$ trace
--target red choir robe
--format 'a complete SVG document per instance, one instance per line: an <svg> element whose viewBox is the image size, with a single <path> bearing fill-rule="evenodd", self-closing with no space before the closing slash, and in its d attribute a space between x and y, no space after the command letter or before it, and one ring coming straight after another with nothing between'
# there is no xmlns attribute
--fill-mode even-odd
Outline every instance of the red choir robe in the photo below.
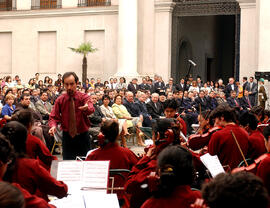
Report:
<svg viewBox="0 0 270 208"><path fill-rule="evenodd" d="M138 158L137 157L132 151L127 148L120 147L117 143L107 143L105 147L99 148L91 153L87 158L86 160L110 160L110 169L126 169L131 170L132 167L138 162ZM115 176L115 182L114 186L117 187L124 187L124 185L125 181L120 177ZM118 198L121 199L125 198L124 193L124 191L117 191Z"/></svg>
<svg viewBox="0 0 270 208"><path fill-rule="evenodd" d="M267 152L266 146L265 144L265 140L263 135L258 129L254 131L249 135L249 144L250 142L249 149L248 158L255 159Z"/></svg>
<svg viewBox="0 0 270 208"><path fill-rule="evenodd" d="M128 179L125 185L125 189L128 194L131 194L130 203L130 207L133 208L140 208L143 203L149 198L151 197L151 193L149 192L147 188L142 188L142 185L147 184L147 178L150 174L152 172L156 172L157 162L156 158L151 158L147 156L145 156L134 166L133 166L132 170L129 175Z"/></svg>
<svg viewBox="0 0 270 208"><path fill-rule="evenodd" d="M256 175L262 179L265 186L268 192L269 195L270 193L270 154L268 154L268 156L266 158L262 160L258 166L257 170Z"/></svg>
<svg viewBox="0 0 270 208"><path fill-rule="evenodd" d="M248 152L249 146L248 133L242 128L237 125L233 124L228 124L230 125L225 126L222 130L215 132L212 136L209 142L208 149L209 154L212 155L217 155L222 165L229 165L231 169L231 170L237 167L242 160L243 162L243 158L231 133L232 130L234 133L240 146L245 157L246 157Z"/></svg>
<svg viewBox="0 0 270 208"><path fill-rule="evenodd" d="M65 197L67 194L68 188L66 184L53 178L48 171L39 164L38 160L25 158L18 158L16 161L15 168L13 172L12 178L12 182L14 183L18 183L19 184L31 194L34 194L48 201L48 199L47 195L52 195L61 198Z"/></svg>
<svg viewBox="0 0 270 208"><path fill-rule="evenodd" d="M57 208L53 205L48 204L48 202L43 199L31 194L26 190L22 188L19 184L13 183L12 185L17 187L22 193L24 197L25 201L25 208Z"/></svg>
<svg viewBox="0 0 270 208"><path fill-rule="evenodd" d="M51 164L53 160L57 160L57 157L53 156L50 152L49 150L43 142L38 138L30 134L28 134L26 142L26 152L29 157L33 159L37 159L43 167L49 171L50 171Z"/></svg>
<svg viewBox="0 0 270 208"><path fill-rule="evenodd" d="M203 134L202 135L198 134L191 135L188 140L188 147L195 151L200 149L208 145L208 144L213 133L222 129L222 127L213 127Z"/></svg>
<svg viewBox="0 0 270 208"><path fill-rule="evenodd" d="M157 198L153 198L153 197L149 199L143 204L141 208L190 208L190 205L194 203L197 198L201 198L202 197L200 192L198 191L192 191L189 185L183 185L175 188L175 189L171 195L172 196L167 197Z"/></svg>

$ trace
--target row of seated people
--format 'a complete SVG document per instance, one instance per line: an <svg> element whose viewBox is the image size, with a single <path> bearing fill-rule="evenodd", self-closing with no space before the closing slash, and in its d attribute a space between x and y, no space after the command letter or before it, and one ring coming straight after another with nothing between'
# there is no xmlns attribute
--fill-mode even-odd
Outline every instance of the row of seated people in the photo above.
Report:
<svg viewBox="0 0 270 208"><path fill-rule="evenodd" d="M164 115L168 118L177 118L175 125L172 125L172 121L166 121L156 122L157 127L154 128L157 133L154 138L155 142L155 146L149 148L145 156L136 163L137 157L125 148L118 148L116 143L115 146L111 143L115 143L119 130L118 123L114 121L108 121L103 124L102 132L107 140L100 148L94 151L89 155L88 159L94 159L99 160L100 156L109 158L103 158L111 161L112 164L116 157L115 168L123 168L132 169L128 179L125 185L127 193L132 195L126 197L120 198L121 194L120 194L119 198L123 200L132 207L139 207L152 195L148 188L143 188L150 173L155 171L157 167L157 159L158 155L164 148L170 144L180 144L178 129L184 131L184 126L180 119L176 114L178 106L176 100L167 100L165 106ZM243 119L236 119L234 112L234 110L225 105L222 105L218 107L211 113L210 118L215 121L215 125L221 127L219 131L214 132L211 136L208 145L207 143L209 153L214 155L217 154L223 165L230 165L231 169L235 168L242 160L241 155L235 144L230 131L233 131L246 158L250 152L249 150L257 150L250 140L248 133L242 128L238 126L239 122ZM46 194L52 194L43 187L41 192L36 190L39 185L28 182L24 183L27 179L27 176L31 178L34 173L29 173L25 176L17 177L13 177L12 170L10 174L9 170L7 174L7 180L19 183L32 194L36 194L46 199ZM4 135L8 138L18 153L24 153L23 150L24 145L18 141L18 136L8 136L9 134L13 135L19 125L18 123L11 122L6 125L2 131ZM202 168L197 154L191 151L191 155L197 171L198 171ZM23 123L27 116L23 116L24 111L20 111L17 119ZM122 163L126 166L118 165L119 155L121 153L129 156L123 157ZM102 154L106 149L113 152L109 154ZM262 116L262 112L255 111L256 116ZM58 183L57 181L53 181L49 188ZM256 138L258 143L262 143L260 138ZM110 148L116 146L117 152ZM265 150L258 154L266 153L266 148ZM38 168L42 169L38 161ZM44 174L47 177L51 179L51 176ZM21 131L18 135L24 135ZM31 167L36 167L33 163ZM107 134L104 128L108 130ZM113 131L118 131L117 133L113 133ZM60 189L54 188L55 191ZM29 125L26 121L26 126ZM265 171L260 170L265 174ZM263 118L257 117L261 120ZM132 157L135 159L132 161ZM56 195L58 193L52 193ZM130 200L126 200L130 197ZM249 124L248 126L253 126Z"/></svg>

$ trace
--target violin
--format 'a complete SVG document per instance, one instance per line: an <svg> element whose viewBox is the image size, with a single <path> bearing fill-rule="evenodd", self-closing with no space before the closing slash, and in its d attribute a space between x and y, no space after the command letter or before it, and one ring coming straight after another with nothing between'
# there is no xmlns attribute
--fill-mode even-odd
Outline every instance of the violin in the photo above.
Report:
<svg viewBox="0 0 270 208"><path fill-rule="evenodd" d="M188 144L187 145L193 150L198 150L204 147L205 146L207 146L213 133L214 133L222 129L221 125L210 129L205 133L203 134L195 134L190 136L188 140Z"/></svg>
<svg viewBox="0 0 270 208"><path fill-rule="evenodd" d="M257 170L258 167L262 160L263 160L269 156L269 153L266 153L262 155L254 161L255 162L248 166L239 167L232 170L232 173L236 173L238 172L245 171L256 174Z"/></svg>

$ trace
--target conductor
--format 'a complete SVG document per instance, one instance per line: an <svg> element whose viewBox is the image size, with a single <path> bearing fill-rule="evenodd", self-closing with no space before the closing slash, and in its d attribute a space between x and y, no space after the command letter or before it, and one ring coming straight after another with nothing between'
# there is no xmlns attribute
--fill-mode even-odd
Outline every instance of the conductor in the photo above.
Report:
<svg viewBox="0 0 270 208"><path fill-rule="evenodd" d="M49 118L49 124L50 128L49 132L52 136L56 132L56 128L59 123L63 131L63 138L62 142L63 152L63 160L74 160L78 156L85 156L90 147L90 141L89 137L88 130L90 126L90 122L88 116L94 112L94 108L87 94L77 91L78 77L74 72L67 72L62 76L63 83L66 93L60 96L56 101L52 111Z"/></svg>

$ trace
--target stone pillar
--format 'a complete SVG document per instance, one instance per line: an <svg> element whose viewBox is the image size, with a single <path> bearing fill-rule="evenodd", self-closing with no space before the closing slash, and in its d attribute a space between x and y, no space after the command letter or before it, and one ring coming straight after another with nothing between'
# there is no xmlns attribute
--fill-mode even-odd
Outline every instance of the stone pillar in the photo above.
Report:
<svg viewBox="0 0 270 208"><path fill-rule="evenodd" d="M31 0L25 0L21 1L23 0L18 0L16 6L17 6L17 10L31 10Z"/></svg>
<svg viewBox="0 0 270 208"><path fill-rule="evenodd" d="M245 76L249 77L254 75L255 70L257 70L257 42L256 40L257 36L257 32L256 25L257 27L256 16L256 3L251 1L245 1L241 0L239 3L241 9L240 40L240 71L239 78L241 82L243 80L241 79Z"/></svg>
<svg viewBox="0 0 270 208"><path fill-rule="evenodd" d="M78 0L62 0L62 8L76 8L78 4Z"/></svg>
<svg viewBox="0 0 270 208"><path fill-rule="evenodd" d="M171 78L171 48L172 42L171 44L172 36L172 12L175 5L175 3L171 0L156 0L155 7L155 62L155 73L162 76L163 79L166 83L168 80L170 76Z"/></svg>
<svg viewBox="0 0 270 208"><path fill-rule="evenodd" d="M257 0L257 9L258 27L258 71L270 71L270 20L270 1L268 0ZM249 29L253 30L253 27ZM257 30L257 28L254 28L254 30Z"/></svg>
<svg viewBox="0 0 270 208"><path fill-rule="evenodd" d="M146 75L153 76L154 72L154 49L155 37L154 39L155 33L155 0L139 0L138 3L138 57L138 73L142 75Z"/></svg>
<svg viewBox="0 0 270 208"><path fill-rule="evenodd" d="M137 26L138 21L137 20L138 16L137 15L137 0L119 0L119 4L118 27L118 64L117 73L114 75L118 77L123 76L128 78L135 77L139 76L137 69Z"/></svg>

